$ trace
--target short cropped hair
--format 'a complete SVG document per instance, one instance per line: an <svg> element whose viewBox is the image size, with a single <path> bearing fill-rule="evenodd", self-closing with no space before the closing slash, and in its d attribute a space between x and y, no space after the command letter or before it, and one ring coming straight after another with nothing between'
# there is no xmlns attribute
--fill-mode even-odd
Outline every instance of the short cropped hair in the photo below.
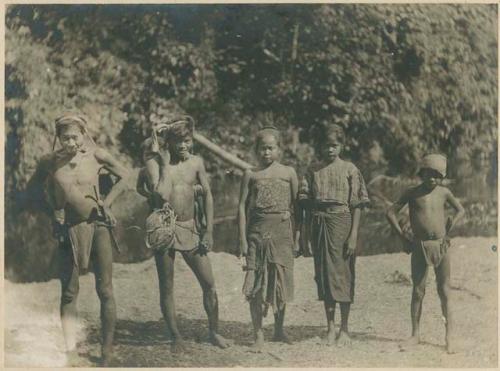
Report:
<svg viewBox="0 0 500 371"><path fill-rule="evenodd" d="M256 149L260 145L265 136L270 135L274 136L278 145L281 145L281 134L280 132L275 126L271 125L267 125L262 128L257 132L256 139Z"/></svg>

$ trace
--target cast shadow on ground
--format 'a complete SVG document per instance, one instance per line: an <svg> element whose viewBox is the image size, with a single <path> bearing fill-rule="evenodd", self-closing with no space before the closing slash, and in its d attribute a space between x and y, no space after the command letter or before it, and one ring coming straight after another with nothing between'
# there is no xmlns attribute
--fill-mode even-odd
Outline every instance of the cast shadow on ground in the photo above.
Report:
<svg viewBox="0 0 500 371"><path fill-rule="evenodd" d="M170 354L170 346L171 340L163 319L151 321L118 320L115 335L115 348L117 355L116 366L157 367L166 364L172 366L209 367L207 363L198 365L198 358L202 359L204 354L217 352L215 348L208 346L208 331L206 319L190 319L178 314L178 327L190 349L191 357ZM236 349L230 352L224 352L224 357L216 358L209 361L205 358L208 363L215 363L210 367L221 366L238 366L238 356L249 351L253 339L252 328L251 324L234 321L220 321L220 333L232 342ZM290 325L285 327L289 338L295 343L316 341L320 344L325 333L324 325L312 326L296 326ZM87 339L90 351L81 355L93 364L98 361L95 355L100 345L100 329L96 327L88 328ZM365 332L352 332L353 340L363 342L400 343L406 339L389 338ZM264 331L266 339L271 339L273 334L273 325L271 321L269 325L265 326ZM442 348L438 345L426 343L425 345ZM194 353L200 357L192 357Z"/></svg>
<svg viewBox="0 0 500 371"><path fill-rule="evenodd" d="M115 340L115 344L132 346L136 345L145 346L152 346L163 345L171 340L165 323L162 319L157 321L148 321L144 322L129 320L118 320L116 325ZM221 335L232 341L236 346L246 346L251 345L253 339L252 328L251 324L234 321L219 321L219 327ZM178 314L177 321L179 330L185 340L200 343L206 342L208 335L208 325L206 319L189 319ZM290 325L285 328L292 341L297 342L304 341L318 336L324 331L323 326L296 326ZM100 342L100 328L93 327L88 330L87 339L92 345ZM271 323L264 328L265 337L270 339L273 334L273 324Z"/></svg>

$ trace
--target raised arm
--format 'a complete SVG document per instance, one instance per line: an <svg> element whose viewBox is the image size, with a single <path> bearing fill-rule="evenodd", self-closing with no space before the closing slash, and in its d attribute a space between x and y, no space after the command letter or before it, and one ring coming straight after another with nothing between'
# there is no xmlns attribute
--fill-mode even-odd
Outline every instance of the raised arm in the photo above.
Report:
<svg viewBox="0 0 500 371"><path fill-rule="evenodd" d="M238 217L239 239L239 243L240 251L241 255L246 256L248 251L248 245L246 231L247 226L246 213L246 208L247 200L249 192L249 183L251 176L251 170L246 170L244 174L241 182L239 202L238 209Z"/></svg>
<svg viewBox="0 0 500 371"><path fill-rule="evenodd" d="M462 219L465 215L465 211L459 200L454 196L450 190L446 189L446 201L455 209L456 213L452 219L448 219L446 227L446 233L448 234L453 228L460 219Z"/></svg>
<svg viewBox="0 0 500 371"><path fill-rule="evenodd" d="M207 174L202 160L199 157L198 170L198 180L204 191L203 195L204 201L204 205L206 220L206 231L203 237L202 241L206 244L208 249L212 248L213 242L213 219L214 211L213 202L213 198Z"/></svg>
<svg viewBox="0 0 500 371"><path fill-rule="evenodd" d="M117 196L130 187L130 181L129 177L130 177L128 170L112 156L109 153L102 149L97 149L95 152L95 156L98 162L103 165L103 167L118 178L118 182L114 185L104 201L104 206L109 208Z"/></svg>

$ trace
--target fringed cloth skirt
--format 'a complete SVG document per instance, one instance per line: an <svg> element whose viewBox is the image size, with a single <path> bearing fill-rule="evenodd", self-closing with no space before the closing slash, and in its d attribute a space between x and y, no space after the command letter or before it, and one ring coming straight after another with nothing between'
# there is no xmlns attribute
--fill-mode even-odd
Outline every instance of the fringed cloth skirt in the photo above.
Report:
<svg viewBox="0 0 500 371"><path fill-rule="evenodd" d="M243 292L249 301L260 295L264 306L264 313L270 305L274 313L282 309L286 303L292 301L294 288L293 279L293 234L289 211L282 213L258 213L250 216L247 236L249 248L247 259L247 266L249 270L254 270L255 276L254 282L245 282Z"/></svg>
<svg viewBox="0 0 500 371"><path fill-rule="evenodd" d="M345 243L349 235L351 229L352 219L351 213L348 211L333 213L318 211L314 211L312 219L312 246L314 258L315 274L315 279L317 286L319 300L330 302L352 302L354 297L355 275L355 256L345 257Z"/></svg>

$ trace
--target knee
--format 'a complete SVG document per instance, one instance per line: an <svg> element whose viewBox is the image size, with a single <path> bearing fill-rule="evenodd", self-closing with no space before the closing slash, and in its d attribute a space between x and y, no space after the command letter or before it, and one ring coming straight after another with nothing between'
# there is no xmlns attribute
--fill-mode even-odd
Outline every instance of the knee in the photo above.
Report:
<svg viewBox="0 0 500 371"><path fill-rule="evenodd" d="M113 299L113 291L112 286L111 284L108 284L100 286L97 289L97 293L100 300L102 301L106 301L112 299Z"/></svg>
<svg viewBox="0 0 500 371"><path fill-rule="evenodd" d="M217 297L217 294L216 289L214 284L206 284L208 285L204 285L203 290L204 295L211 297Z"/></svg>
<svg viewBox="0 0 500 371"><path fill-rule="evenodd" d="M413 295L414 299L418 300L422 300L424 298L426 289L425 290L425 286L415 286L413 289Z"/></svg>
<svg viewBox="0 0 500 371"><path fill-rule="evenodd" d="M446 282L447 283L441 283L443 284L438 283L437 288L438 294L443 298L448 298L450 295L451 289L450 284Z"/></svg>
<svg viewBox="0 0 500 371"><path fill-rule="evenodd" d="M61 304L66 305L64 304L69 304L75 302L78 296L79 291L79 287L78 282L77 283L67 287L66 289L63 289L61 297Z"/></svg>

